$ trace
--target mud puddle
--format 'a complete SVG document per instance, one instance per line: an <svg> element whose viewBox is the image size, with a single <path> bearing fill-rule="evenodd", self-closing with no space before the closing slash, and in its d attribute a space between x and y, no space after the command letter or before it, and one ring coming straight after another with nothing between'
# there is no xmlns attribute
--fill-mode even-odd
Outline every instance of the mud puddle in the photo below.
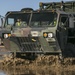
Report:
<svg viewBox="0 0 75 75"><path fill-rule="evenodd" d="M25 59L19 58L12 58L12 56L10 55L8 56L3 56L5 57L1 60L0 61L0 68L1 72L0 70L0 75L75 75L75 58L66 58L65 57L64 62L57 61L59 60L57 56L43 56L36 58L38 59L32 60Z"/></svg>
<svg viewBox="0 0 75 75"><path fill-rule="evenodd" d="M2 69L2 72L0 72L0 75L75 75L75 70L69 70L71 71L67 70L63 70L57 71L56 69L56 71L52 69L49 70L45 69L42 70L40 67L39 71L37 68L37 70L27 69L29 68L25 68L19 67L21 68L0 68L1 71Z"/></svg>
<svg viewBox="0 0 75 75"><path fill-rule="evenodd" d="M3 72L0 72L0 75L7 75Z"/></svg>

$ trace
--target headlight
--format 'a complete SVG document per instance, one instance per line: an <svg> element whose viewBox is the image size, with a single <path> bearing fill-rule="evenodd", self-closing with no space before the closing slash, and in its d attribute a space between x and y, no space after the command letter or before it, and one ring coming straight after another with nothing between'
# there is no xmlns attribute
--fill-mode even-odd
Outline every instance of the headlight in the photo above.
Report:
<svg viewBox="0 0 75 75"><path fill-rule="evenodd" d="M8 34L4 34L4 38L8 38Z"/></svg>
<svg viewBox="0 0 75 75"><path fill-rule="evenodd" d="M48 37L48 33L47 32L43 32L43 37L46 38Z"/></svg>
<svg viewBox="0 0 75 75"><path fill-rule="evenodd" d="M35 37L39 36L39 32L37 31L31 31L31 35L34 37Z"/></svg>
<svg viewBox="0 0 75 75"><path fill-rule="evenodd" d="M53 37L53 33L48 33L48 37L51 38Z"/></svg>
<svg viewBox="0 0 75 75"><path fill-rule="evenodd" d="M52 38L53 37L53 33L51 32L43 32L43 37L46 38Z"/></svg>
<svg viewBox="0 0 75 75"><path fill-rule="evenodd" d="M7 38L11 36L11 34L4 34L4 38Z"/></svg>

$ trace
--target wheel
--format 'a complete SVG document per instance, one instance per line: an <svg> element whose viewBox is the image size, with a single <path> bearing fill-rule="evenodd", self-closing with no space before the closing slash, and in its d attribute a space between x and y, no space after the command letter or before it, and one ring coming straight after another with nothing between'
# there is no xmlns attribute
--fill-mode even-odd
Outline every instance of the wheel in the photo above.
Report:
<svg viewBox="0 0 75 75"><path fill-rule="evenodd" d="M63 55L67 57L75 57L75 45L70 43L69 43L65 46L65 50L63 51Z"/></svg>

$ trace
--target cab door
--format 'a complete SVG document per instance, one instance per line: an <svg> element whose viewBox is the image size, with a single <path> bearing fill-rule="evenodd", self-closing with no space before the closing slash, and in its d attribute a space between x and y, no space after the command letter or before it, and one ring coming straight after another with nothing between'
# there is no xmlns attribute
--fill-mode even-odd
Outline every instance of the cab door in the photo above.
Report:
<svg viewBox="0 0 75 75"><path fill-rule="evenodd" d="M61 49L61 50L65 50L65 48L67 41L68 30L67 29L69 24L69 20L68 15L66 15L62 14L61 16L60 14L58 25L57 30L57 34L56 32L57 36L56 34L59 44L59 45Z"/></svg>

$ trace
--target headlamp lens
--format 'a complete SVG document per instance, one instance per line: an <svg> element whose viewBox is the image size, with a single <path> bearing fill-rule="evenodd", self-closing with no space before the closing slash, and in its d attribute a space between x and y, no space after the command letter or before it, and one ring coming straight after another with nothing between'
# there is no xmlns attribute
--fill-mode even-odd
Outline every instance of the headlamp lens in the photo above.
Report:
<svg viewBox="0 0 75 75"><path fill-rule="evenodd" d="M4 38L8 38L8 34L4 34Z"/></svg>
<svg viewBox="0 0 75 75"><path fill-rule="evenodd" d="M51 38L53 37L53 33L48 33L48 37Z"/></svg>

